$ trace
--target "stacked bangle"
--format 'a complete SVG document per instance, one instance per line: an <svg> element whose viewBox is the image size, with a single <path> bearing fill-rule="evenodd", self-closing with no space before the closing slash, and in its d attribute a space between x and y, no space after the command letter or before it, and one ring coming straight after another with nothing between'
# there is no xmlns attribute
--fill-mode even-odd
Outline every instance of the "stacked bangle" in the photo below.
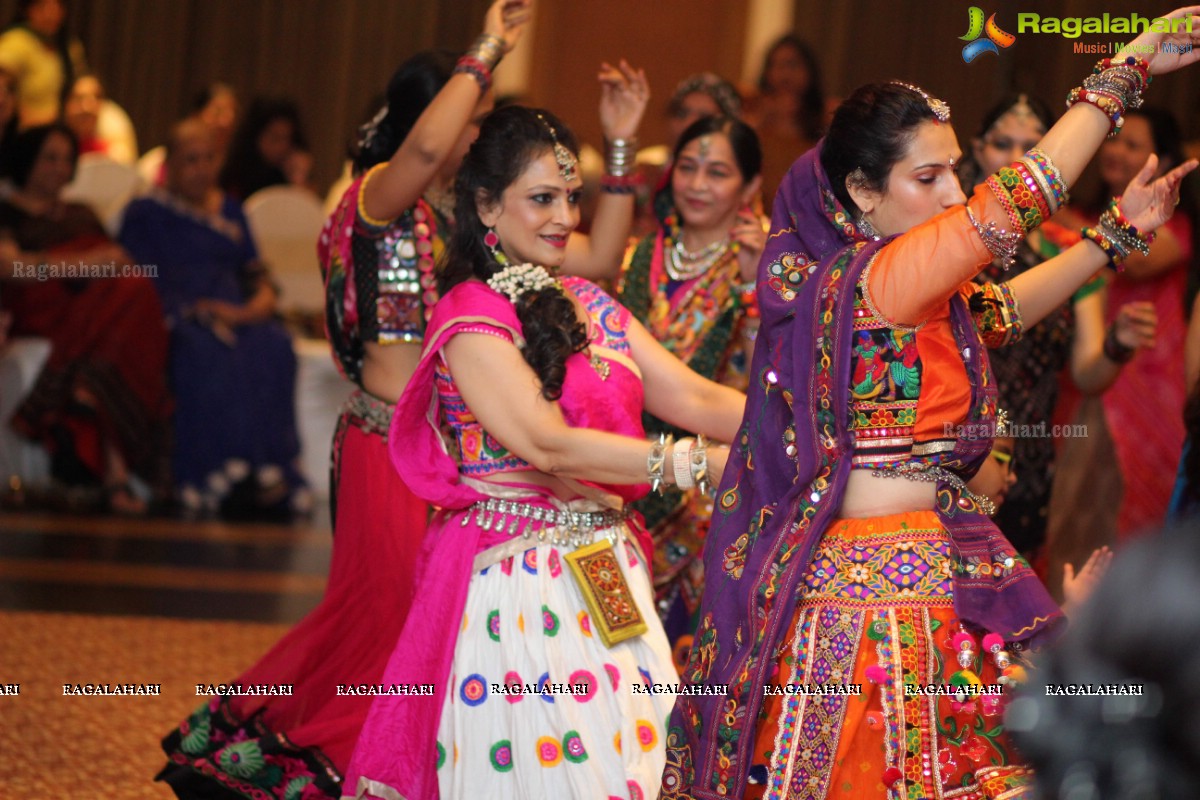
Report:
<svg viewBox="0 0 1200 800"><path fill-rule="evenodd" d="M651 484L651 490L663 494L665 486L665 474L666 452L673 446L674 438L665 434L660 434L658 440L652 443L647 459L647 466L648 478Z"/></svg>
<svg viewBox="0 0 1200 800"><path fill-rule="evenodd" d="M463 73L470 74L479 84L481 92L485 92L490 88L492 81L492 71L502 58L505 50L505 42L503 38L492 34L482 34L468 52L458 59L454 70L454 74Z"/></svg>
<svg viewBox="0 0 1200 800"><path fill-rule="evenodd" d="M642 183L641 176L635 173L630 175L620 175L606 174L601 177L600 186L602 191L611 194L635 194Z"/></svg>
<svg viewBox="0 0 1200 800"><path fill-rule="evenodd" d="M1150 251L1150 245L1154 240L1155 236L1153 232L1143 234L1124 216L1119 207L1120 198L1114 198L1100 218L1099 225L1111 239L1113 239L1127 251L1136 250L1144 256L1148 256Z"/></svg>
<svg viewBox="0 0 1200 800"><path fill-rule="evenodd" d="M1141 107L1143 92L1152 80L1146 60L1131 56L1120 60L1102 59L1080 86L1068 93L1066 104L1070 107L1079 102L1085 102L1096 106L1110 118L1109 136L1115 136L1124 123L1124 115L1127 109Z"/></svg>
<svg viewBox="0 0 1200 800"><path fill-rule="evenodd" d="M1122 364L1131 360L1136 353L1136 348L1130 348L1122 344L1116 337L1116 325L1114 324L1109 326L1104 339L1103 346L1103 355L1110 360L1116 363Z"/></svg>
<svg viewBox="0 0 1200 800"><path fill-rule="evenodd" d="M637 138L615 139L607 142L606 174L618 178L629 176L635 172L636 166Z"/></svg>
<svg viewBox="0 0 1200 800"><path fill-rule="evenodd" d="M1090 227L1083 227L1080 232L1083 238L1091 240L1103 250L1108 258L1108 266L1118 272L1123 271L1123 265L1127 252L1122 250L1100 230Z"/></svg>

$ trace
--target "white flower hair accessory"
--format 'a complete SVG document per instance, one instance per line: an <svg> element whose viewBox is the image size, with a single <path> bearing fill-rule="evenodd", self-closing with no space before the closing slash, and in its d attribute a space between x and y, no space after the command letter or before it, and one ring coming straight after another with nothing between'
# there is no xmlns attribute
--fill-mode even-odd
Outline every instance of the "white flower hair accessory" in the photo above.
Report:
<svg viewBox="0 0 1200 800"><path fill-rule="evenodd" d="M499 293L506 295L511 302L515 302L525 293L538 291L545 288L557 286L557 280L542 266L529 263L506 266L487 280L488 286Z"/></svg>

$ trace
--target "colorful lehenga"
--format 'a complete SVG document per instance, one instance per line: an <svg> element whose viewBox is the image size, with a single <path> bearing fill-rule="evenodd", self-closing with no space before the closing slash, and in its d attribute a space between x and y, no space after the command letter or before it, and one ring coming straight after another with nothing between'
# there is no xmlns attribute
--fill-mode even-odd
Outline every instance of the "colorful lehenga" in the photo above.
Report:
<svg viewBox="0 0 1200 800"><path fill-rule="evenodd" d="M381 682L386 686L430 687L429 695L381 696L373 705L348 772L344 796L425 800L436 798L651 797L661 776L663 728L670 697L633 691L636 684L671 681L675 675L665 635L653 612L644 532L624 511L625 503L645 493L647 486L614 486L564 481L577 496L567 501L521 479L532 468L487 434L467 408L441 355L447 340L460 333L488 334L522 345L522 328L509 301L480 282L470 280L452 289L436 305L423 358L396 411L389 444L394 462L414 491L438 508L425 539L413 607ZM566 424L640 436L643 388L625 336L629 313L587 280L566 277L561 284L587 308L591 331L590 353L569 356L560 405ZM607 647L568 563L578 545L608 540L633 597L648 626L645 633ZM547 690L558 685L578 688L568 695Z"/></svg>
<svg viewBox="0 0 1200 800"><path fill-rule="evenodd" d="M745 392L748 381L747 335L756 310L743 300L739 263L732 247L702 275L687 281L672 281L665 268L664 255L670 248L672 235L678 236L678 228L670 215L655 234L645 237L628 251L618 289L618 298L647 328L652 336L699 375ZM700 557L713 506L712 496L695 492L687 493L670 488L662 494L650 494L634 505L643 514L654 541L654 584L659 613L673 646L677 665L681 666L691 642L695 614L703 586L703 563ZM647 413L642 416L648 434L667 433L682 437L685 433Z"/></svg>
<svg viewBox="0 0 1200 800"><path fill-rule="evenodd" d="M429 507L407 488L390 462L386 443L395 405L359 389L350 397L340 416L334 440L331 494L335 536L329 579L322 602L236 682L246 685L268 682L295 683L293 695L251 700L245 698L217 699L200 707L182 727L163 741L170 763L161 775L181 797L203 797L217 785L227 790L226 798L338 798L349 760L373 697L365 693L337 695L337 685L374 686L380 679L411 604L418 555ZM419 343L424 335L427 309L419 285L443 245L438 232L445 222L423 201L394 220L372 220L360 210L364 175L348 188L322 232L318 247L326 280L327 328L339 369L361 387L364 343ZM254 769L231 761L237 747L251 758ZM207 739L193 732L213 731Z"/></svg>
<svg viewBox="0 0 1200 800"><path fill-rule="evenodd" d="M967 703L947 694L918 694L918 687L1010 680L980 644L982 635L997 634L1013 663L1054 629L1062 616L1030 569L983 513L983 504L963 484L990 451L996 413L995 388L984 347L1004 345L1020 336L1020 314L1006 284L975 285L970 279L993 259L960 206L891 241L867 241L831 192L816 148L797 162L780 191L757 286L762 321L752 364L750 392L741 434L722 481L705 551L706 583L695 641L683 676L690 685L728 686L727 698L680 696L671 718L661 796L668 798L961 798L1022 797L1030 776L1006 742L999 714L1005 698L981 695ZM860 519L838 519L851 469L918 474L937 488L934 509ZM980 220L1013 226L990 187L980 187L967 205ZM923 309L921 326L892 325L878 309L902 296ZM972 658L959 663L955 638L973 637ZM806 684L821 695L785 689ZM937 297L929 286L955 284Z"/></svg>
<svg viewBox="0 0 1200 800"><path fill-rule="evenodd" d="M46 337L53 343L50 357L28 397L18 409L12 424L22 434L47 446L53 457L55 475L66 481L101 481L105 476L105 445L114 444L130 469L165 497L169 483L169 418L171 403L165 378L168 340L159 299L149 277L108 277L100 278L64 278L3 284L1 307L13 311L12 335ZM0 225L23 250L46 252L48 268L78 268L73 255L110 241L96 215L84 205L62 204L56 216L33 217L8 202L0 204Z"/></svg>

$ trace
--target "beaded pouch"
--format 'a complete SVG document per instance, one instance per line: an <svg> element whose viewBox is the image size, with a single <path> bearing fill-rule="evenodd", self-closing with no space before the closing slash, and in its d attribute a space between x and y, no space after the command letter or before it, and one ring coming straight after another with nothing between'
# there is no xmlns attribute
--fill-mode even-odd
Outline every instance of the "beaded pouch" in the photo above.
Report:
<svg viewBox="0 0 1200 800"><path fill-rule="evenodd" d="M641 614L620 566L616 551L610 541L602 540L568 553L565 558L583 594L592 619L605 646L610 648L618 643L645 633L648 628Z"/></svg>

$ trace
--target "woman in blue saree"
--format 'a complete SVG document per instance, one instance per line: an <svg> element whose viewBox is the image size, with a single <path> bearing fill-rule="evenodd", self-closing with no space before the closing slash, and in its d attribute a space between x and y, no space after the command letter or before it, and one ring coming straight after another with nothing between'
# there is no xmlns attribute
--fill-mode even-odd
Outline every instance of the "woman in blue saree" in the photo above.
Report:
<svg viewBox="0 0 1200 800"><path fill-rule="evenodd" d="M307 490L295 463L300 453L294 413L296 362L289 333L273 318L277 296L260 261L240 206L216 188L216 154L209 132L196 122L183 122L173 132L167 147L166 186L128 206L119 240L139 263L157 265L156 285L171 329L170 379L176 397L174 474L181 502L187 511L242 517L282 518L307 506Z"/></svg>

